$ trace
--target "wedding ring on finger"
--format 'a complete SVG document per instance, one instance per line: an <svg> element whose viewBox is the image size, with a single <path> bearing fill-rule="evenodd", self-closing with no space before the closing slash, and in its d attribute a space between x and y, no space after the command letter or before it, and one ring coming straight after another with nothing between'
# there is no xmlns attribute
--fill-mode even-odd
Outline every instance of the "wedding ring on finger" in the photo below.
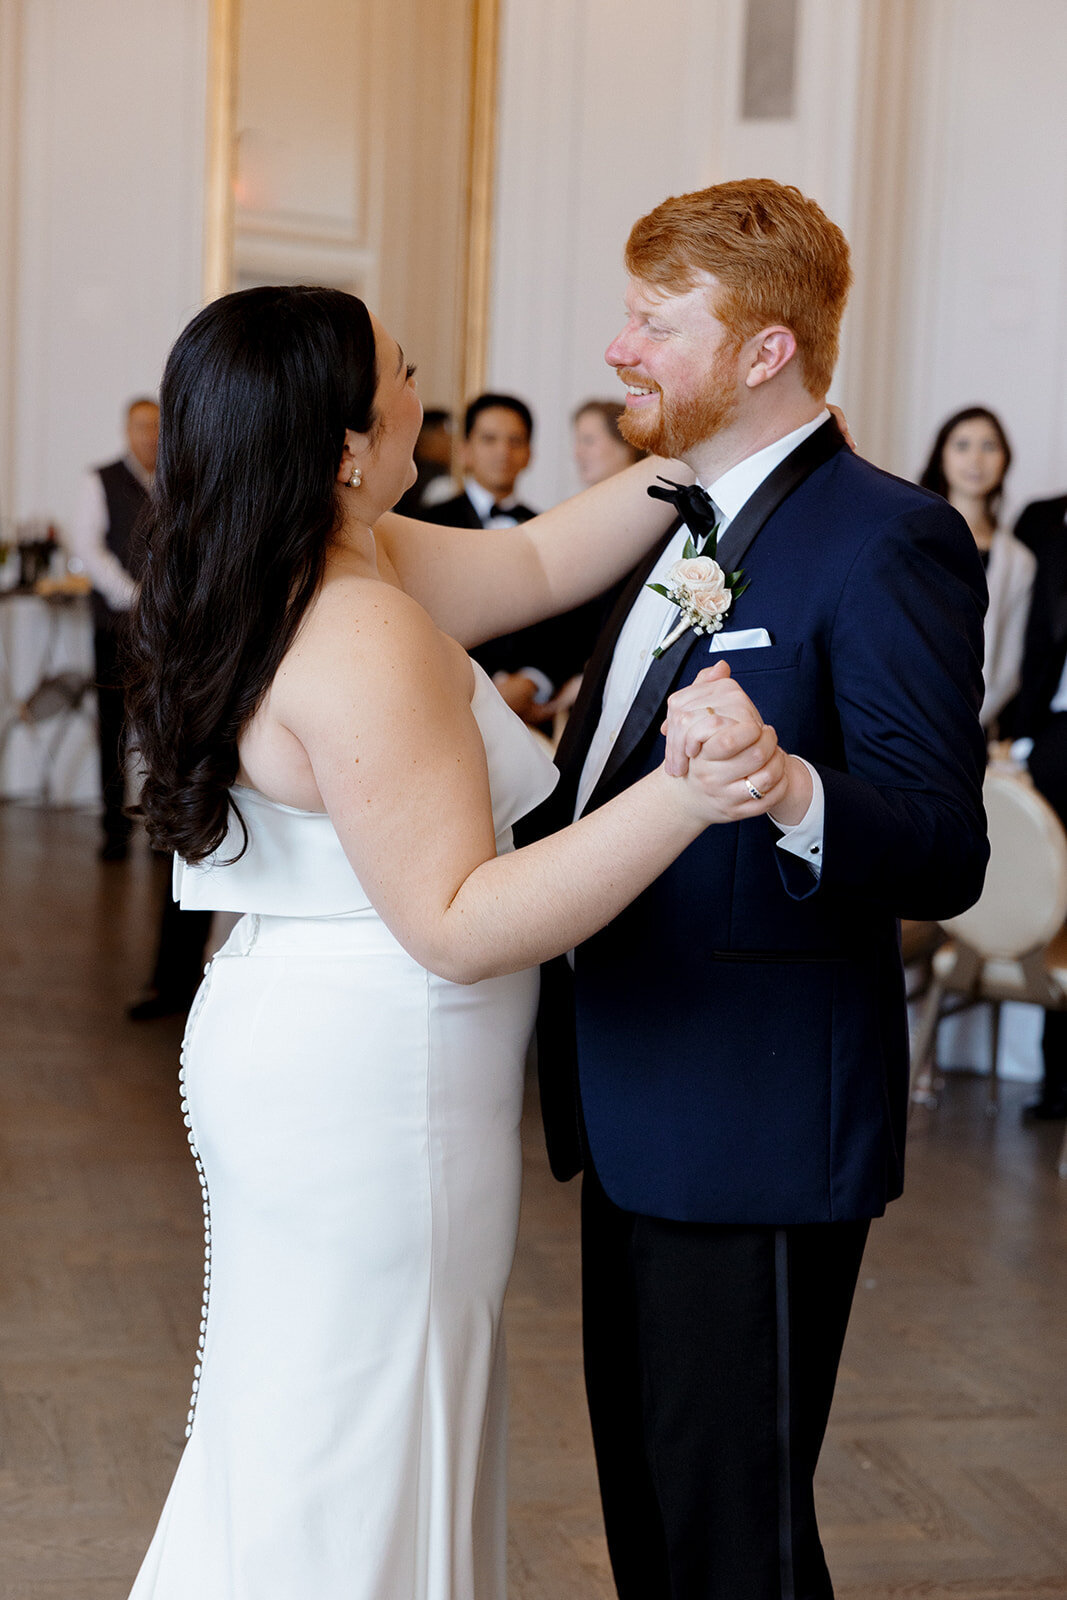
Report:
<svg viewBox="0 0 1067 1600"><path fill-rule="evenodd" d="M762 800L764 797L763 792L759 790L751 780L746 778L744 781L749 794L753 800Z"/></svg>

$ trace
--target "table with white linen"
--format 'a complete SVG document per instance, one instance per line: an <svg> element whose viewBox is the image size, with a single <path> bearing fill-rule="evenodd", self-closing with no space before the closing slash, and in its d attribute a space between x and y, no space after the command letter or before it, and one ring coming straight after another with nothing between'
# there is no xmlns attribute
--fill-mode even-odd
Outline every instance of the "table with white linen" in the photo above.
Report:
<svg viewBox="0 0 1067 1600"><path fill-rule="evenodd" d="M62 805L98 804L100 800L99 764L95 717L95 696L90 690L76 709L65 709L38 722L22 720L19 710L45 680L66 672L91 681L94 671L91 610L88 597L63 595L45 597L31 591L0 590L0 798L39 801Z"/></svg>

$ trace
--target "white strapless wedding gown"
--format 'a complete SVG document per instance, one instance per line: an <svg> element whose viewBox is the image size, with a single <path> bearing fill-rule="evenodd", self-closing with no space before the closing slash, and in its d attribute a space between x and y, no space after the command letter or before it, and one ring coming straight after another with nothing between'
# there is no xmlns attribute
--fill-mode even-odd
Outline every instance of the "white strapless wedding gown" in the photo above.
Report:
<svg viewBox="0 0 1067 1600"><path fill-rule="evenodd" d="M536 1003L536 971L457 986L422 969L397 943L369 904L327 819L235 790L250 836L249 850L235 866L178 867L182 905L246 912L210 968L191 1011L183 1052L183 1107L204 1189L208 1277L186 1448L130 1600L503 1600L505 1593L505 1399L501 1312L517 1227L523 1063ZM486 745L498 852L511 848L511 825L552 790L556 769L477 666L473 709ZM241 834L234 827L217 860L233 855Z"/></svg>

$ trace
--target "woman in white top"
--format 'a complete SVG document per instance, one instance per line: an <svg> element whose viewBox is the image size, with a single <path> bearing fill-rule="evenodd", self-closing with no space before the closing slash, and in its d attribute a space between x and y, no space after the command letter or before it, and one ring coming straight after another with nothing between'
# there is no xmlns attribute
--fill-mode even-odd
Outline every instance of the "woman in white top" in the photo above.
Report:
<svg viewBox="0 0 1067 1600"><path fill-rule="evenodd" d="M919 483L948 499L967 521L986 568L990 602L985 621L985 694L981 711L982 726L992 735L994 721L1019 687L1026 626L1036 565L1032 552L996 521L1012 451L1002 425L994 413L983 407L969 407L951 416L941 427Z"/></svg>

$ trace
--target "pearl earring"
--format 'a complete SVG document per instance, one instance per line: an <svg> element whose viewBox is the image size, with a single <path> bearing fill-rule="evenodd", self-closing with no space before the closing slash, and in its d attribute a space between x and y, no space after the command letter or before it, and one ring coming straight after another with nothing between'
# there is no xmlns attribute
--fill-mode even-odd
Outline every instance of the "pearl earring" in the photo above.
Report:
<svg viewBox="0 0 1067 1600"><path fill-rule="evenodd" d="M350 487L357 488L362 484L362 473L360 467L354 467L348 482Z"/></svg>

